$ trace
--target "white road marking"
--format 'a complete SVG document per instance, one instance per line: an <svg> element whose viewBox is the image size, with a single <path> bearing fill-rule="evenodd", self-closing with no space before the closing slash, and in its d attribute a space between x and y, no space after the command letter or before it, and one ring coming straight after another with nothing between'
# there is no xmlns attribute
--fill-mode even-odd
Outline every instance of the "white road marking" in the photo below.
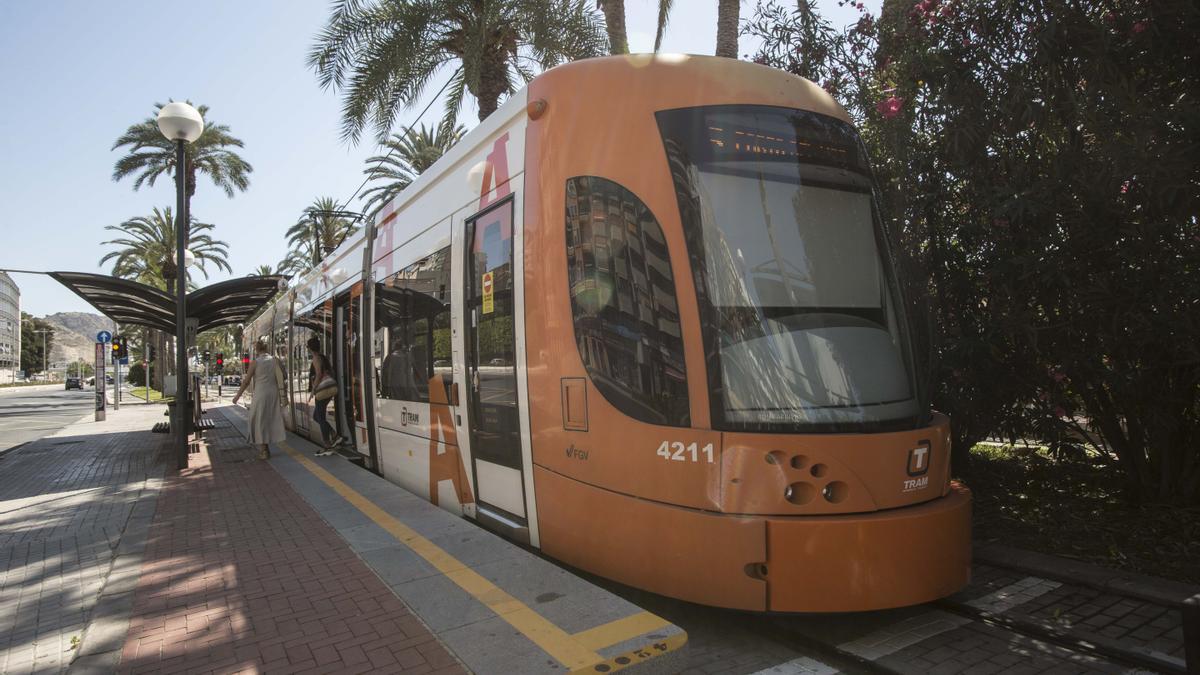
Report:
<svg viewBox="0 0 1200 675"><path fill-rule="evenodd" d="M754 675L832 675L839 672L837 669L809 657L800 657L764 670L757 671Z"/></svg>
<svg viewBox="0 0 1200 675"><path fill-rule="evenodd" d="M852 641L841 644L837 648L865 659L873 661L939 634L970 623L972 619L937 610L931 610L885 627Z"/></svg>
<svg viewBox="0 0 1200 675"><path fill-rule="evenodd" d="M1061 583L1033 576L1029 576L1002 588L994 592L971 601L966 604L990 614L1000 614L1053 590L1061 586Z"/></svg>

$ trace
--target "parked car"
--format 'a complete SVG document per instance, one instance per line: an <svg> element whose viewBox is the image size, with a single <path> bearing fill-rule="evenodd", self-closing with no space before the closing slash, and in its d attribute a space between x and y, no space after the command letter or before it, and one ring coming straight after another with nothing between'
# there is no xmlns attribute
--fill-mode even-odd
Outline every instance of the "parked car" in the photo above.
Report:
<svg viewBox="0 0 1200 675"><path fill-rule="evenodd" d="M78 377L67 377L65 381L65 390L78 389L82 390L83 386L82 379Z"/></svg>

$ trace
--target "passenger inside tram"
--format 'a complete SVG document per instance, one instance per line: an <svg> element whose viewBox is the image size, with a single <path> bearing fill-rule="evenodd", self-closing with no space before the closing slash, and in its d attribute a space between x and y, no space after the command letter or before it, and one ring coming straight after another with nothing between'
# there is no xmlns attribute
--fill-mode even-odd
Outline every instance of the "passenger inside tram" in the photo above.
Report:
<svg viewBox="0 0 1200 675"><path fill-rule="evenodd" d="M418 382L428 382L428 377L419 371L411 347L406 343L401 330L392 341L391 348L384 360L381 374L382 384L388 398L395 400L408 400L413 401L422 399L418 387Z"/></svg>

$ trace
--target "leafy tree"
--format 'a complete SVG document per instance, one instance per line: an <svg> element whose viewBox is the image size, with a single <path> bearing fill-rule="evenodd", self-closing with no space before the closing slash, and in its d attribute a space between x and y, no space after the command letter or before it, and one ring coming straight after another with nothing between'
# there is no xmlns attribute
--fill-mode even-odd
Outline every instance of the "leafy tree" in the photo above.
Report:
<svg viewBox="0 0 1200 675"><path fill-rule="evenodd" d="M20 368L28 374L45 372L49 365L49 356L53 350L55 331L53 325L42 319L33 317L27 313L21 312L21 341Z"/></svg>
<svg viewBox="0 0 1200 675"><path fill-rule="evenodd" d="M363 192L364 209L368 216L373 216L422 173L431 166L461 138L466 130L462 125L452 128L442 125L433 130L422 124L419 130L408 128L402 133L397 133L384 143L386 150L383 154L370 157L365 161L368 166L364 171L373 185Z"/></svg>
<svg viewBox="0 0 1200 675"><path fill-rule="evenodd" d="M228 126L216 123L209 119L208 106L200 105L197 109L206 122L203 132L195 142L184 145L187 162L185 169L186 191L189 208L196 189L197 173L205 174L231 198L238 191L245 191L249 184L249 174L254 170L233 148L243 148L243 141L233 136ZM157 126L157 113L165 105L157 102L155 115L129 127L113 144L112 149L125 148L128 152L116 162L112 176L114 182L137 173L134 185L135 192L144 184L153 186L158 177L166 173L174 175L176 158L175 144L164 137Z"/></svg>
<svg viewBox="0 0 1200 675"><path fill-rule="evenodd" d="M1200 25L1200 10L1187 0L1013 3L997 0L968 3L885 1L880 18L864 13L857 25L843 32L805 29L803 6L790 13L773 3L760 4L750 30L765 38L761 62L822 77L821 83L851 109L874 156L885 217L925 286L916 286L932 317L929 364L937 406L952 413L960 452L985 436L1032 437L1059 443L1072 432L1088 431L1117 460L1131 498L1181 504L1200 504L1200 262L1200 235L1196 235L1200 172L1194 157L1200 109L1183 103L1196 97L1200 48L1192 36ZM784 30L764 32L777 19Z"/></svg>
<svg viewBox="0 0 1200 675"><path fill-rule="evenodd" d="M280 265L280 269L286 269L291 272L303 272L313 268L348 237L357 232L359 228L356 219L345 217L344 212L332 197L322 197L314 200L301 217L286 233L291 252Z"/></svg>
<svg viewBox="0 0 1200 675"><path fill-rule="evenodd" d="M371 124L381 140L385 138L400 110L417 102L431 79L447 64L458 65L449 85L445 106L447 123L453 124L465 93L469 93L478 101L480 121L493 113L502 97L533 77L535 68L548 68L566 61L604 54L606 37L598 15L582 0L339 0L310 52L307 64L316 71L321 87L343 92L343 138L357 142L364 128Z"/></svg>

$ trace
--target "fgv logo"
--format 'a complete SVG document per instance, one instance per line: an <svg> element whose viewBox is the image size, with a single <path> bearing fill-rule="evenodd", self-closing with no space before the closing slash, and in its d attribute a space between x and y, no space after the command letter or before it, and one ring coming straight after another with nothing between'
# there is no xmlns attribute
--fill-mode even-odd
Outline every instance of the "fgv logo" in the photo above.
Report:
<svg viewBox="0 0 1200 675"><path fill-rule="evenodd" d="M918 446L910 450L908 454L907 473L910 476L920 476L927 473L929 466L931 450L931 443L927 440L918 441Z"/></svg>

